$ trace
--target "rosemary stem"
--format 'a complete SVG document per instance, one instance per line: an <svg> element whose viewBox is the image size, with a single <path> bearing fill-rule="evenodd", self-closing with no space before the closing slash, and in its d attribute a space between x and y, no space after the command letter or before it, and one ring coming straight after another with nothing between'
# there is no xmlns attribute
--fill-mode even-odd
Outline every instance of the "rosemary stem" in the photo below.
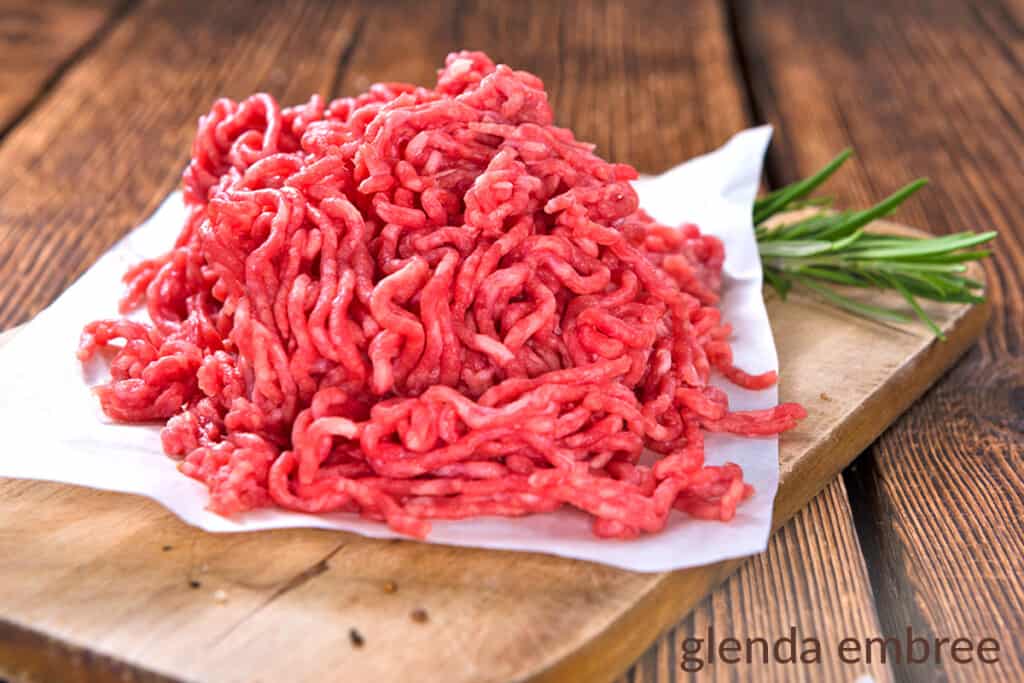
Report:
<svg viewBox="0 0 1024 683"><path fill-rule="evenodd" d="M852 155L846 149L819 172L808 178L779 189L757 200L753 212L755 232L764 269L765 281L784 298L795 285L828 302L857 315L875 319L904 322L911 320L903 312L853 299L842 291L843 287L889 290L899 294L919 320L941 339L942 331L920 305L919 298L946 303L981 302L982 284L965 276L967 262L988 258L990 251L979 248L996 238L996 232L967 232L937 237L921 237L872 233L869 229L871 221L890 214L928 182L923 179L912 182L869 209L853 212L838 212L828 209L830 202L808 196L822 184ZM767 220L798 208L804 210L797 219L768 227Z"/></svg>

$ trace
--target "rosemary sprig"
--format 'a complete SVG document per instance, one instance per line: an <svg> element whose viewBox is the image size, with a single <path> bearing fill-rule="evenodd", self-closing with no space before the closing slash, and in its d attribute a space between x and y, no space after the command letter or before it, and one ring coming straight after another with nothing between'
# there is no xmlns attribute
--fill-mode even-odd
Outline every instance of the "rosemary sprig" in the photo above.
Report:
<svg viewBox="0 0 1024 683"><path fill-rule="evenodd" d="M920 299L950 303L983 301L982 284L965 276L967 262L987 257L991 252L977 248L993 240L997 232L965 232L939 237L914 237L874 233L863 229L872 221L890 214L909 197L927 184L926 178L914 181L872 207L862 211L832 211L830 199L811 199L807 198L850 158L851 151L846 149L815 175L779 189L758 199L753 208L754 224L766 282L785 299L791 288L800 287L837 306L858 315L872 319L905 322L912 320L904 312L859 301L845 294L839 287L849 287L896 291L904 298L918 319L940 338L945 338L938 326L919 304ZM805 209L790 220L783 216L771 221L782 212Z"/></svg>

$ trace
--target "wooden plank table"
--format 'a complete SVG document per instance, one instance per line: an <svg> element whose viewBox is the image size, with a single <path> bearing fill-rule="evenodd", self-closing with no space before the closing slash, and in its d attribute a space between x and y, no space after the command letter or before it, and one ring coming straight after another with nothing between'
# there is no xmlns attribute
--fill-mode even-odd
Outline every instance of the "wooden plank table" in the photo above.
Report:
<svg viewBox="0 0 1024 683"><path fill-rule="evenodd" d="M910 204L901 218L941 233L967 228L1001 230L996 256L988 267L993 318L984 341L853 466L773 537L767 554L754 558L648 651L622 679L637 682L686 680L679 664L684 638L705 638L709 628L738 638L786 636L791 625L826 642L913 629L927 637L995 637L1004 647L998 665L875 664L863 671L875 680L1009 681L1024 678L1024 660L1016 640L1024 632L1022 570L1024 383L1021 340L1024 320L1024 179L1019 152L1024 118L1020 3L914 1L864 10L838 2L547 3L290 2L152 2L34 3L2 0L0 10L0 329L12 327L39 311L175 185L197 117L215 97L267 89L285 101L302 101L310 92L339 93L363 88L376 79L429 81L444 52L463 46L487 49L495 58L539 73L553 94L557 120L598 145L603 154L651 172L718 145L735 130L765 120L778 127L767 168L772 187L807 173L844 145L854 145L860 161L831 185L844 203L864 206L916 175L931 174L935 186ZM692 680L849 681L852 671L838 666L716 664L690 676Z"/></svg>

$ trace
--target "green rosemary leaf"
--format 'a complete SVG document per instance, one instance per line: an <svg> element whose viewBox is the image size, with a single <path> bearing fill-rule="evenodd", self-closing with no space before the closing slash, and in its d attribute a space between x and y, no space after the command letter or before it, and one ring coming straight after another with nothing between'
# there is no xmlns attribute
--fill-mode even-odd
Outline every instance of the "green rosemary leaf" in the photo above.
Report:
<svg viewBox="0 0 1024 683"><path fill-rule="evenodd" d="M848 159L852 156L852 150L846 149L815 175L809 178L787 186L765 196L754 202L754 221L755 225L762 223L774 214L788 206L793 202L804 198L822 184Z"/></svg>
<svg viewBox="0 0 1024 683"><path fill-rule="evenodd" d="M982 260L991 256L991 251L987 250L976 250L974 251L932 255L925 257L916 257L912 259L907 259L906 262L911 263L918 263L939 265L944 264L961 264L970 261Z"/></svg>
<svg viewBox="0 0 1024 683"><path fill-rule="evenodd" d="M792 284L790 281L782 277L770 268L765 268L763 272L765 279L778 293L781 299L785 301Z"/></svg>
<svg viewBox="0 0 1024 683"><path fill-rule="evenodd" d="M856 230L856 231L842 238L836 240L832 245L830 252L841 252L846 249L851 248L864 234L862 230Z"/></svg>
<svg viewBox="0 0 1024 683"><path fill-rule="evenodd" d="M832 304L861 316L879 320L886 320L904 323L910 322L911 319L897 311L864 303L842 295L833 289L822 285L813 280L796 276L800 284L823 297Z"/></svg>
<svg viewBox="0 0 1024 683"><path fill-rule="evenodd" d="M961 278L961 279L965 286L970 289L983 289L985 285L981 282L965 277Z"/></svg>
<svg viewBox="0 0 1024 683"><path fill-rule="evenodd" d="M790 224L783 224L769 231L764 239L776 241L791 240L802 238L835 224L842 214L834 213L823 213L814 215Z"/></svg>
<svg viewBox="0 0 1024 683"><path fill-rule="evenodd" d="M942 340L945 340L945 336L941 330L934 321L921 307L915 298L897 278L890 277L889 280L894 288L900 293L915 312L920 320L924 323L931 329L935 336Z"/></svg>
<svg viewBox="0 0 1024 683"><path fill-rule="evenodd" d="M980 234L964 233L927 239L914 240L910 239L901 244L856 252L857 258L868 259L904 258L937 255L947 255L953 252L965 249L988 242L995 237L996 232L988 232Z"/></svg>
<svg viewBox="0 0 1024 683"><path fill-rule="evenodd" d="M818 236L819 239L828 239L839 238L876 220L890 214L904 201L928 183L927 179L920 179L907 185L880 202L870 209L852 214L849 218L838 225Z"/></svg>
<svg viewBox="0 0 1024 683"><path fill-rule="evenodd" d="M816 241L806 240L800 241L763 242L759 247L759 252L762 258L775 256L786 257L806 257L826 253L832 249L833 243L826 241Z"/></svg>
<svg viewBox="0 0 1024 683"><path fill-rule="evenodd" d="M847 286L858 287L869 287L874 285L871 282L854 272L824 267L812 266L805 266L799 268L796 272L801 275L821 280L826 280Z"/></svg>

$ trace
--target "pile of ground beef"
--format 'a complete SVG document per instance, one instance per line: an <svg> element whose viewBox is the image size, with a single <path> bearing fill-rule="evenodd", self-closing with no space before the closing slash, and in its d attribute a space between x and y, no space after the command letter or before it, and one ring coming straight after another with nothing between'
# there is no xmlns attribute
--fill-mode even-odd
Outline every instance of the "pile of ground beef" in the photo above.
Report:
<svg viewBox="0 0 1024 683"><path fill-rule="evenodd" d="M423 538L432 520L547 512L568 504L591 515L595 535L623 538L660 530L673 507L700 518L728 520L751 491L737 465L705 466L702 434L709 431L768 436L792 428L805 411L792 403L764 411L730 412L725 394L708 382L714 371L743 387L758 389L775 383L775 372L752 377L732 365L730 330L716 307L724 252L721 242L690 225L667 228L639 211L631 166L606 162L566 129L555 127L542 81L475 52L450 54L433 89L392 82L374 85L363 95L281 109L271 96L259 93L239 103L223 98L201 119L183 184L189 216L171 252L129 270L123 311L146 305L151 323L99 320L84 330L79 356L86 361L101 347L112 347L111 380L95 389L106 413L117 421L163 421L162 444L184 473L208 485L211 509L226 516L267 505L313 513L349 511L386 523L401 533Z"/></svg>

